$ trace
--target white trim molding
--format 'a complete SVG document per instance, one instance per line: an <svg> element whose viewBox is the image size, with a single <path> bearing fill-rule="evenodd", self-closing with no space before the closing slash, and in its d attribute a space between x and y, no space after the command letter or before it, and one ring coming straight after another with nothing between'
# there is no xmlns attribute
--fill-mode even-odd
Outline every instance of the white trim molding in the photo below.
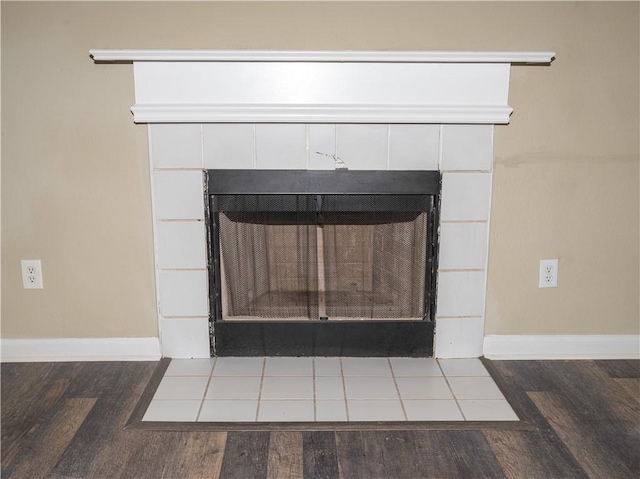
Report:
<svg viewBox="0 0 640 479"><path fill-rule="evenodd" d="M566 360L589 359L640 359L640 335L489 335L484 337L484 356L489 359L502 360Z"/></svg>
<svg viewBox="0 0 640 479"><path fill-rule="evenodd" d="M0 340L0 354L1 362L46 362L69 361L154 361L161 358L159 338L151 337L143 337L141 338L67 338L45 339L8 339L4 338Z"/></svg>

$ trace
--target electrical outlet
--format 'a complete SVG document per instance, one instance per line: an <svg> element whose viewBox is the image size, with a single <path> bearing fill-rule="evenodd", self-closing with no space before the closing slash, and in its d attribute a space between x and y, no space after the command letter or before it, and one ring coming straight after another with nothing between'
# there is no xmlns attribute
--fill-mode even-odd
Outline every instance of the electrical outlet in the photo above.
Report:
<svg viewBox="0 0 640 479"><path fill-rule="evenodd" d="M21 262L23 286L24 289L43 289L42 271L41 262L40 260L22 260Z"/></svg>
<svg viewBox="0 0 640 479"><path fill-rule="evenodd" d="M549 259L540 261L539 278L539 288L553 288L557 287L558 275L558 259Z"/></svg>

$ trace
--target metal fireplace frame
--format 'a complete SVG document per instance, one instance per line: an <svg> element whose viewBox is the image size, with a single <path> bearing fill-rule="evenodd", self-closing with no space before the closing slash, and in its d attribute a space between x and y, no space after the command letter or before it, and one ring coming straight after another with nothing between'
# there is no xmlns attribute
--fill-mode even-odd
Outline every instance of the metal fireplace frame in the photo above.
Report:
<svg viewBox="0 0 640 479"><path fill-rule="evenodd" d="M212 356L386 356L425 357L433 356L433 345L437 281L438 235L441 183L441 173L437 171L260 170L223 170L204 170L205 219L207 227L207 264L209 279L209 318L210 350ZM415 195L432 197L431 206L427 214L427 261L425 267L425 318L415 321L370 320L362 319L331 321L314 320L298 321L287 320L227 321L222 319L219 229L219 218L216 195L281 195L288 194L313 195Z"/></svg>

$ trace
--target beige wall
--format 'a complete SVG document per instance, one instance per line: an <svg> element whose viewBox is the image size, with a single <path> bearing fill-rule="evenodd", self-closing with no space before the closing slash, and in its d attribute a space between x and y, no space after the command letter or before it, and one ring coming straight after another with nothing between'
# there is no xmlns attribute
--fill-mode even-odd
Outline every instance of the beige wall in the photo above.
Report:
<svg viewBox="0 0 640 479"><path fill-rule="evenodd" d="M550 67L513 67L510 104L516 109L510 125L497 127L486 330L490 334L638 334L639 312L639 66L639 3L384 3L256 3L9 3L2 3L2 336L7 337L126 337L157 335L146 128L132 123L133 82L131 65L95 65L88 56L89 48L130 48L411 50L556 50L557 58ZM43 259L45 290L25 291L21 286L19 259ZM559 257L559 288L545 291L537 288L538 259Z"/></svg>

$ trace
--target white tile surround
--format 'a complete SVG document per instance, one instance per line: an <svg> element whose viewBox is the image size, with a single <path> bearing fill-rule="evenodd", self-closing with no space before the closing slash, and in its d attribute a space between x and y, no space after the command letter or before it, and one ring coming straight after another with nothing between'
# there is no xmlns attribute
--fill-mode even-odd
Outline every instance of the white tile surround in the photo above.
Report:
<svg viewBox="0 0 640 479"><path fill-rule="evenodd" d="M150 160L153 182L154 227L159 306L159 318L163 355L176 358L209 356L208 335L207 282L202 170L231 168L252 169L332 169L334 160L318 153L336 154L353 170L440 170L443 175L435 355L440 358L479 357L482 353L484 312L493 150L493 125L333 124L153 124L149 125Z"/></svg>

